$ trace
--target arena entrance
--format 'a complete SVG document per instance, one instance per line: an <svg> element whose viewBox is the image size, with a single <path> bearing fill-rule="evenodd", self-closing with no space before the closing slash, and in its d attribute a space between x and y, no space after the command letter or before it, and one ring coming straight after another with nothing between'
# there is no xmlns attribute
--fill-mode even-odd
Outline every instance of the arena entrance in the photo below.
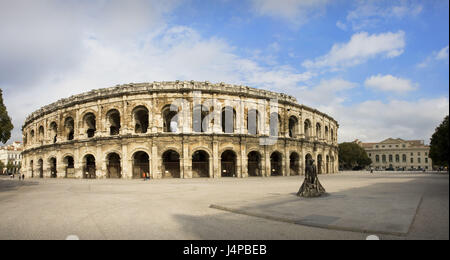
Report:
<svg viewBox="0 0 450 260"><path fill-rule="evenodd" d="M83 178L86 179L95 179L96 177L96 165L95 158L94 156L89 154L90 155L86 155L83 160L84 161L83 174Z"/></svg>
<svg viewBox="0 0 450 260"><path fill-rule="evenodd" d="M300 157L297 152L293 152L290 156L290 175L292 176L301 174L300 173L300 164L299 159L300 161Z"/></svg>
<svg viewBox="0 0 450 260"><path fill-rule="evenodd" d="M150 173L149 169L149 157L147 153L142 151L141 151L134 153L133 160L133 174L132 178L135 179L144 178L144 174L148 177Z"/></svg>
<svg viewBox="0 0 450 260"><path fill-rule="evenodd" d="M200 178L204 177L206 178L210 177L209 172L209 155L204 151L197 151L193 154L192 159L192 177L195 178Z"/></svg>
<svg viewBox="0 0 450 260"><path fill-rule="evenodd" d="M74 178L75 176L74 160L72 156L67 156L64 158L64 162L66 166L65 173L65 177L68 178Z"/></svg>
<svg viewBox="0 0 450 260"><path fill-rule="evenodd" d="M281 176L283 175L282 168L282 155L278 152L273 152L270 158L271 164L271 176Z"/></svg>
<svg viewBox="0 0 450 260"><path fill-rule="evenodd" d="M172 150L170 150L165 152L162 156L163 165L162 177L165 178L180 178L180 157L178 153Z"/></svg>
<svg viewBox="0 0 450 260"><path fill-rule="evenodd" d="M236 155L233 151L229 150L224 152L223 152L221 156L221 177L236 177Z"/></svg>
<svg viewBox="0 0 450 260"><path fill-rule="evenodd" d="M38 160L39 178L43 178L44 177L43 168L43 160L41 159Z"/></svg>
<svg viewBox="0 0 450 260"><path fill-rule="evenodd" d="M253 151L248 154L248 176L262 176L261 169L262 169L261 164L261 156L259 152Z"/></svg>
<svg viewBox="0 0 450 260"><path fill-rule="evenodd" d="M52 159L51 157L49 161L50 163L50 174L51 172L50 177L53 178L57 178L57 163L56 158L52 157Z"/></svg>
<svg viewBox="0 0 450 260"><path fill-rule="evenodd" d="M107 178L116 179L122 178L121 171L120 156L116 153L112 153L108 155L107 162Z"/></svg>

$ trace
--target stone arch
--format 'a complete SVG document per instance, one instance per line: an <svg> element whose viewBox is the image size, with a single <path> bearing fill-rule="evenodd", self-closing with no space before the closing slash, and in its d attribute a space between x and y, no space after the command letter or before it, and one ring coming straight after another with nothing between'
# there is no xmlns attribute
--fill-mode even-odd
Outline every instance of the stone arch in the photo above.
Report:
<svg viewBox="0 0 450 260"><path fill-rule="evenodd" d="M94 113L92 112L86 112L82 118L82 126L86 132L86 136L89 138L90 138L94 137L96 130L96 117Z"/></svg>
<svg viewBox="0 0 450 260"><path fill-rule="evenodd" d="M321 174L323 173L322 169L323 165L323 159L322 154L318 154L317 157L316 165L317 167L317 174Z"/></svg>
<svg viewBox="0 0 450 260"><path fill-rule="evenodd" d="M290 164L289 170L290 168L290 174L291 176L295 175L299 175L300 173L300 155L296 152L292 152L290 155L289 160L290 158L289 166Z"/></svg>
<svg viewBox="0 0 450 260"><path fill-rule="evenodd" d="M83 178L86 179L95 179L96 177L96 159L94 155L89 153L84 155L82 160L83 164Z"/></svg>
<svg viewBox="0 0 450 260"><path fill-rule="evenodd" d="M39 142L41 142L41 144L44 140L44 128L41 124L41 126L39 126L38 131L39 138Z"/></svg>
<svg viewBox="0 0 450 260"><path fill-rule="evenodd" d="M51 156L48 160L50 171L50 177L53 178L57 178L57 158L55 156Z"/></svg>
<svg viewBox="0 0 450 260"><path fill-rule="evenodd" d="M133 168L132 178L135 179L150 177L150 157L148 153L145 151L139 150L135 152L134 152L132 156L133 160L132 168Z"/></svg>
<svg viewBox="0 0 450 260"><path fill-rule="evenodd" d="M109 178L114 179L118 179L122 178L122 173L121 168L122 170L121 163L121 158L119 154L115 152L112 152L107 155L107 159L106 163L107 173L106 177Z"/></svg>
<svg viewBox="0 0 450 260"><path fill-rule="evenodd" d="M139 105L135 107L134 107L132 111L132 115L133 119L132 121L134 124L134 133L139 133L137 134L143 133L147 133L149 126L149 111L147 107L143 105Z"/></svg>
<svg viewBox="0 0 450 260"><path fill-rule="evenodd" d="M108 129L109 127L109 134L112 135L118 135L120 134L121 124L121 115L118 109L113 108L113 109L108 110L108 111L106 114L106 125Z"/></svg>
<svg viewBox="0 0 450 260"><path fill-rule="evenodd" d="M38 170L39 178L44 178L44 163L42 158L41 157L38 161Z"/></svg>
<svg viewBox="0 0 450 260"><path fill-rule="evenodd" d="M329 130L328 126L325 126L325 130L324 128L325 132L324 134L325 134L324 138L327 140L329 140Z"/></svg>
<svg viewBox="0 0 450 260"><path fill-rule="evenodd" d="M318 138L322 138L321 124L320 123L316 123L316 137Z"/></svg>
<svg viewBox="0 0 450 260"><path fill-rule="evenodd" d="M74 159L73 155L68 154L63 156L63 162L65 166L65 177L67 178L71 178L75 177L75 168Z"/></svg>
<svg viewBox="0 0 450 260"><path fill-rule="evenodd" d="M270 132L269 130L270 136L275 137L280 135L282 130L282 120L280 114L277 112L272 112L270 115L270 120L269 124Z"/></svg>
<svg viewBox="0 0 450 260"><path fill-rule="evenodd" d="M282 176L283 174L283 169L282 164L283 166L283 156L280 152L276 151L275 151L271 154L270 159L270 175L273 176Z"/></svg>
<svg viewBox="0 0 450 260"><path fill-rule="evenodd" d="M236 177L237 175L237 156L235 152L232 150L228 149L221 153L221 177Z"/></svg>
<svg viewBox="0 0 450 260"><path fill-rule="evenodd" d="M73 117L69 116L65 118L64 123L64 130L66 139L69 140L69 141L74 139L74 130L75 124L74 126L74 121Z"/></svg>
<svg viewBox="0 0 450 260"><path fill-rule="evenodd" d="M254 135L258 135L260 132L261 113L256 109L250 109L247 114L247 128L248 134Z"/></svg>
<svg viewBox="0 0 450 260"><path fill-rule="evenodd" d="M192 177L196 178L203 177L210 177L210 158L211 158L208 152L204 150L200 149L199 149L192 153Z"/></svg>
<svg viewBox="0 0 450 260"><path fill-rule="evenodd" d="M35 177L34 176L34 163L33 165L34 161L32 160L30 160L30 165L29 165L31 173L31 178Z"/></svg>
<svg viewBox="0 0 450 260"><path fill-rule="evenodd" d="M56 143L57 141L57 136L58 130L57 123L54 121L53 120L50 124L50 136L52 140L53 143Z"/></svg>
<svg viewBox="0 0 450 260"><path fill-rule="evenodd" d="M205 106L201 104L200 104L193 106L192 121L192 131L198 133L203 133L208 131L209 126L209 122L206 122L205 118L207 117L209 113L209 109Z"/></svg>
<svg viewBox="0 0 450 260"><path fill-rule="evenodd" d="M260 152L256 151L252 151L248 153L248 166L247 164L248 170L248 176L262 176L262 156Z"/></svg>
<svg viewBox="0 0 450 260"><path fill-rule="evenodd" d="M293 116L290 116L289 121L289 137L294 138L296 138L299 131L298 130L298 121L297 117Z"/></svg>
<svg viewBox="0 0 450 260"><path fill-rule="evenodd" d="M326 166L325 173L328 173L326 174L330 173L330 168L329 170L330 166L330 156L328 155L326 155Z"/></svg>
<svg viewBox="0 0 450 260"><path fill-rule="evenodd" d="M304 124L304 130L305 138L308 139L310 138L312 134L311 131L311 121L309 119L305 119Z"/></svg>
<svg viewBox="0 0 450 260"><path fill-rule="evenodd" d="M165 105L162 110L163 128L163 132L174 133L179 132L180 123L179 120L179 116L178 111L179 113L179 109L177 106L173 105Z"/></svg>
<svg viewBox="0 0 450 260"><path fill-rule="evenodd" d="M236 111L233 107L229 106L225 106L227 107L222 108L221 116L221 120L222 132L225 133L234 133L236 128Z"/></svg>
<svg viewBox="0 0 450 260"><path fill-rule="evenodd" d="M180 154L176 151L172 149L165 151L162 155L162 177L165 178L180 178L181 176L180 171L181 173L180 164Z"/></svg>

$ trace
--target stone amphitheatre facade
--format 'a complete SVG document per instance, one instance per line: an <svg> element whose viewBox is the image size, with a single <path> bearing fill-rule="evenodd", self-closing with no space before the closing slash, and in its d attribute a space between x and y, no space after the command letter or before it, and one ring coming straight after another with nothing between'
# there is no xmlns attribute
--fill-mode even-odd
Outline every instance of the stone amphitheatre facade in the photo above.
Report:
<svg viewBox="0 0 450 260"><path fill-rule="evenodd" d="M297 103L296 99L288 95L242 86L189 81L177 81L119 85L115 87L95 90L55 102L40 109L28 116L22 128L24 144L22 170L28 178L122 178L127 179L142 178L144 172L152 178L192 178L201 177L210 178L262 176L260 177L299 175L304 174L305 159L309 157L315 159L320 173L336 173L338 169L337 136L338 124L333 118L312 108Z"/></svg>

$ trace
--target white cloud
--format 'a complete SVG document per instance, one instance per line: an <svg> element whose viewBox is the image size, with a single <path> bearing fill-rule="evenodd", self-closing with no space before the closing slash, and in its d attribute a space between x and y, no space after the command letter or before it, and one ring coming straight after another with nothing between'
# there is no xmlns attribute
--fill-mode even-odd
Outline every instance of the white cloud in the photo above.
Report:
<svg viewBox="0 0 450 260"><path fill-rule="evenodd" d="M297 26L304 24L311 19L324 13L326 5L328 4L329 0L251 0L253 10L259 15L269 16L283 19L288 21Z"/></svg>
<svg viewBox="0 0 450 260"><path fill-rule="evenodd" d="M417 88L417 84L413 84L409 79L400 78L390 75L384 75L384 76L379 74L366 79L364 83L366 87L377 90L382 91L388 92L403 93L413 90Z"/></svg>
<svg viewBox="0 0 450 260"><path fill-rule="evenodd" d="M403 0L396 1L388 0L368 0L366 1L360 1L356 2L356 6L354 10L349 11L346 20L352 26L353 30L358 30L374 28L380 24L393 19L402 19L406 17L415 17L421 13L423 9L422 5L415 1Z"/></svg>
<svg viewBox="0 0 450 260"><path fill-rule="evenodd" d="M302 89L295 91L295 95L300 103L313 107L324 105L325 106L329 106L336 105L340 104L345 101L346 97L346 91L356 88L358 84L351 82L345 80L340 78L332 78L334 79L322 80L317 85L310 87L304 86Z"/></svg>
<svg viewBox="0 0 450 260"><path fill-rule="evenodd" d="M437 53L435 58L438 60L448 60L449 56L449 47L448 45L442 49Z"/></svg>
<svg viewBox="0 0 450 260"><path fill-rule="evenodd" d="M349 106L334 106L331 112L334 117L340 124L339 135L339 142L350 141L358 139L368 142L380 141L389 137L409 139L421 139L428 143L435 129L448 113L449 109L449 102L448 97L442 97L431 99L420 99L416 101L411 101L393 100L387 103L376 100L367 101Z"/></svg>
<svg viewBox="0 0 450 260"><path fill-rule="evenodd" d="M337 21L336 24L337 27L342 30L345 31L347 30L347 25L344 23L340 21Z"/></svg>
<svg viewBox="0 0 450 260"><path fill-rule="evenodd" d="M370 35L366 32L357 33L353 35L348 43L342 43L334 44L330 52L325 55L312 60L305 61L302 65L308 69L323 68L330 68L333 70L354 66L362 63L372 58L379 56L383 56L389 58L395 57L400 55L403 53L405 45L405 33L400 31L396 33L390 32Z"/></svg>

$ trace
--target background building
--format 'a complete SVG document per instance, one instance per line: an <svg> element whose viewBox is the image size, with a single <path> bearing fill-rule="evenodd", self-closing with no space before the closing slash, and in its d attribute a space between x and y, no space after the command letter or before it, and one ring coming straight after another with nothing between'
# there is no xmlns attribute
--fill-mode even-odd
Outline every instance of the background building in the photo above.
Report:
<svg viewBox="0 0 450 260"><path fill-rule="evenodd" d="M11 168L11 172L15 173L20 169L21 165L22 156L21 153L23 149L22 143L17 141L15 142L14 142L10 145L0 147L0 161L3 163L4 167L1 171L2 174L6 174L8 164L10 163L12 167Z"/></svg>
<svg viewBox="0 0 450 260"><path fill-rule="evenodd" d="M419 169L432 170L432 161L429 157L429 146L424 144L424 140L408 140L389 138L378 143L364 143L358 140L354 141L364 148L372 162L372 167L377 170L392 168L396 170L404 170Z"/></svg>

